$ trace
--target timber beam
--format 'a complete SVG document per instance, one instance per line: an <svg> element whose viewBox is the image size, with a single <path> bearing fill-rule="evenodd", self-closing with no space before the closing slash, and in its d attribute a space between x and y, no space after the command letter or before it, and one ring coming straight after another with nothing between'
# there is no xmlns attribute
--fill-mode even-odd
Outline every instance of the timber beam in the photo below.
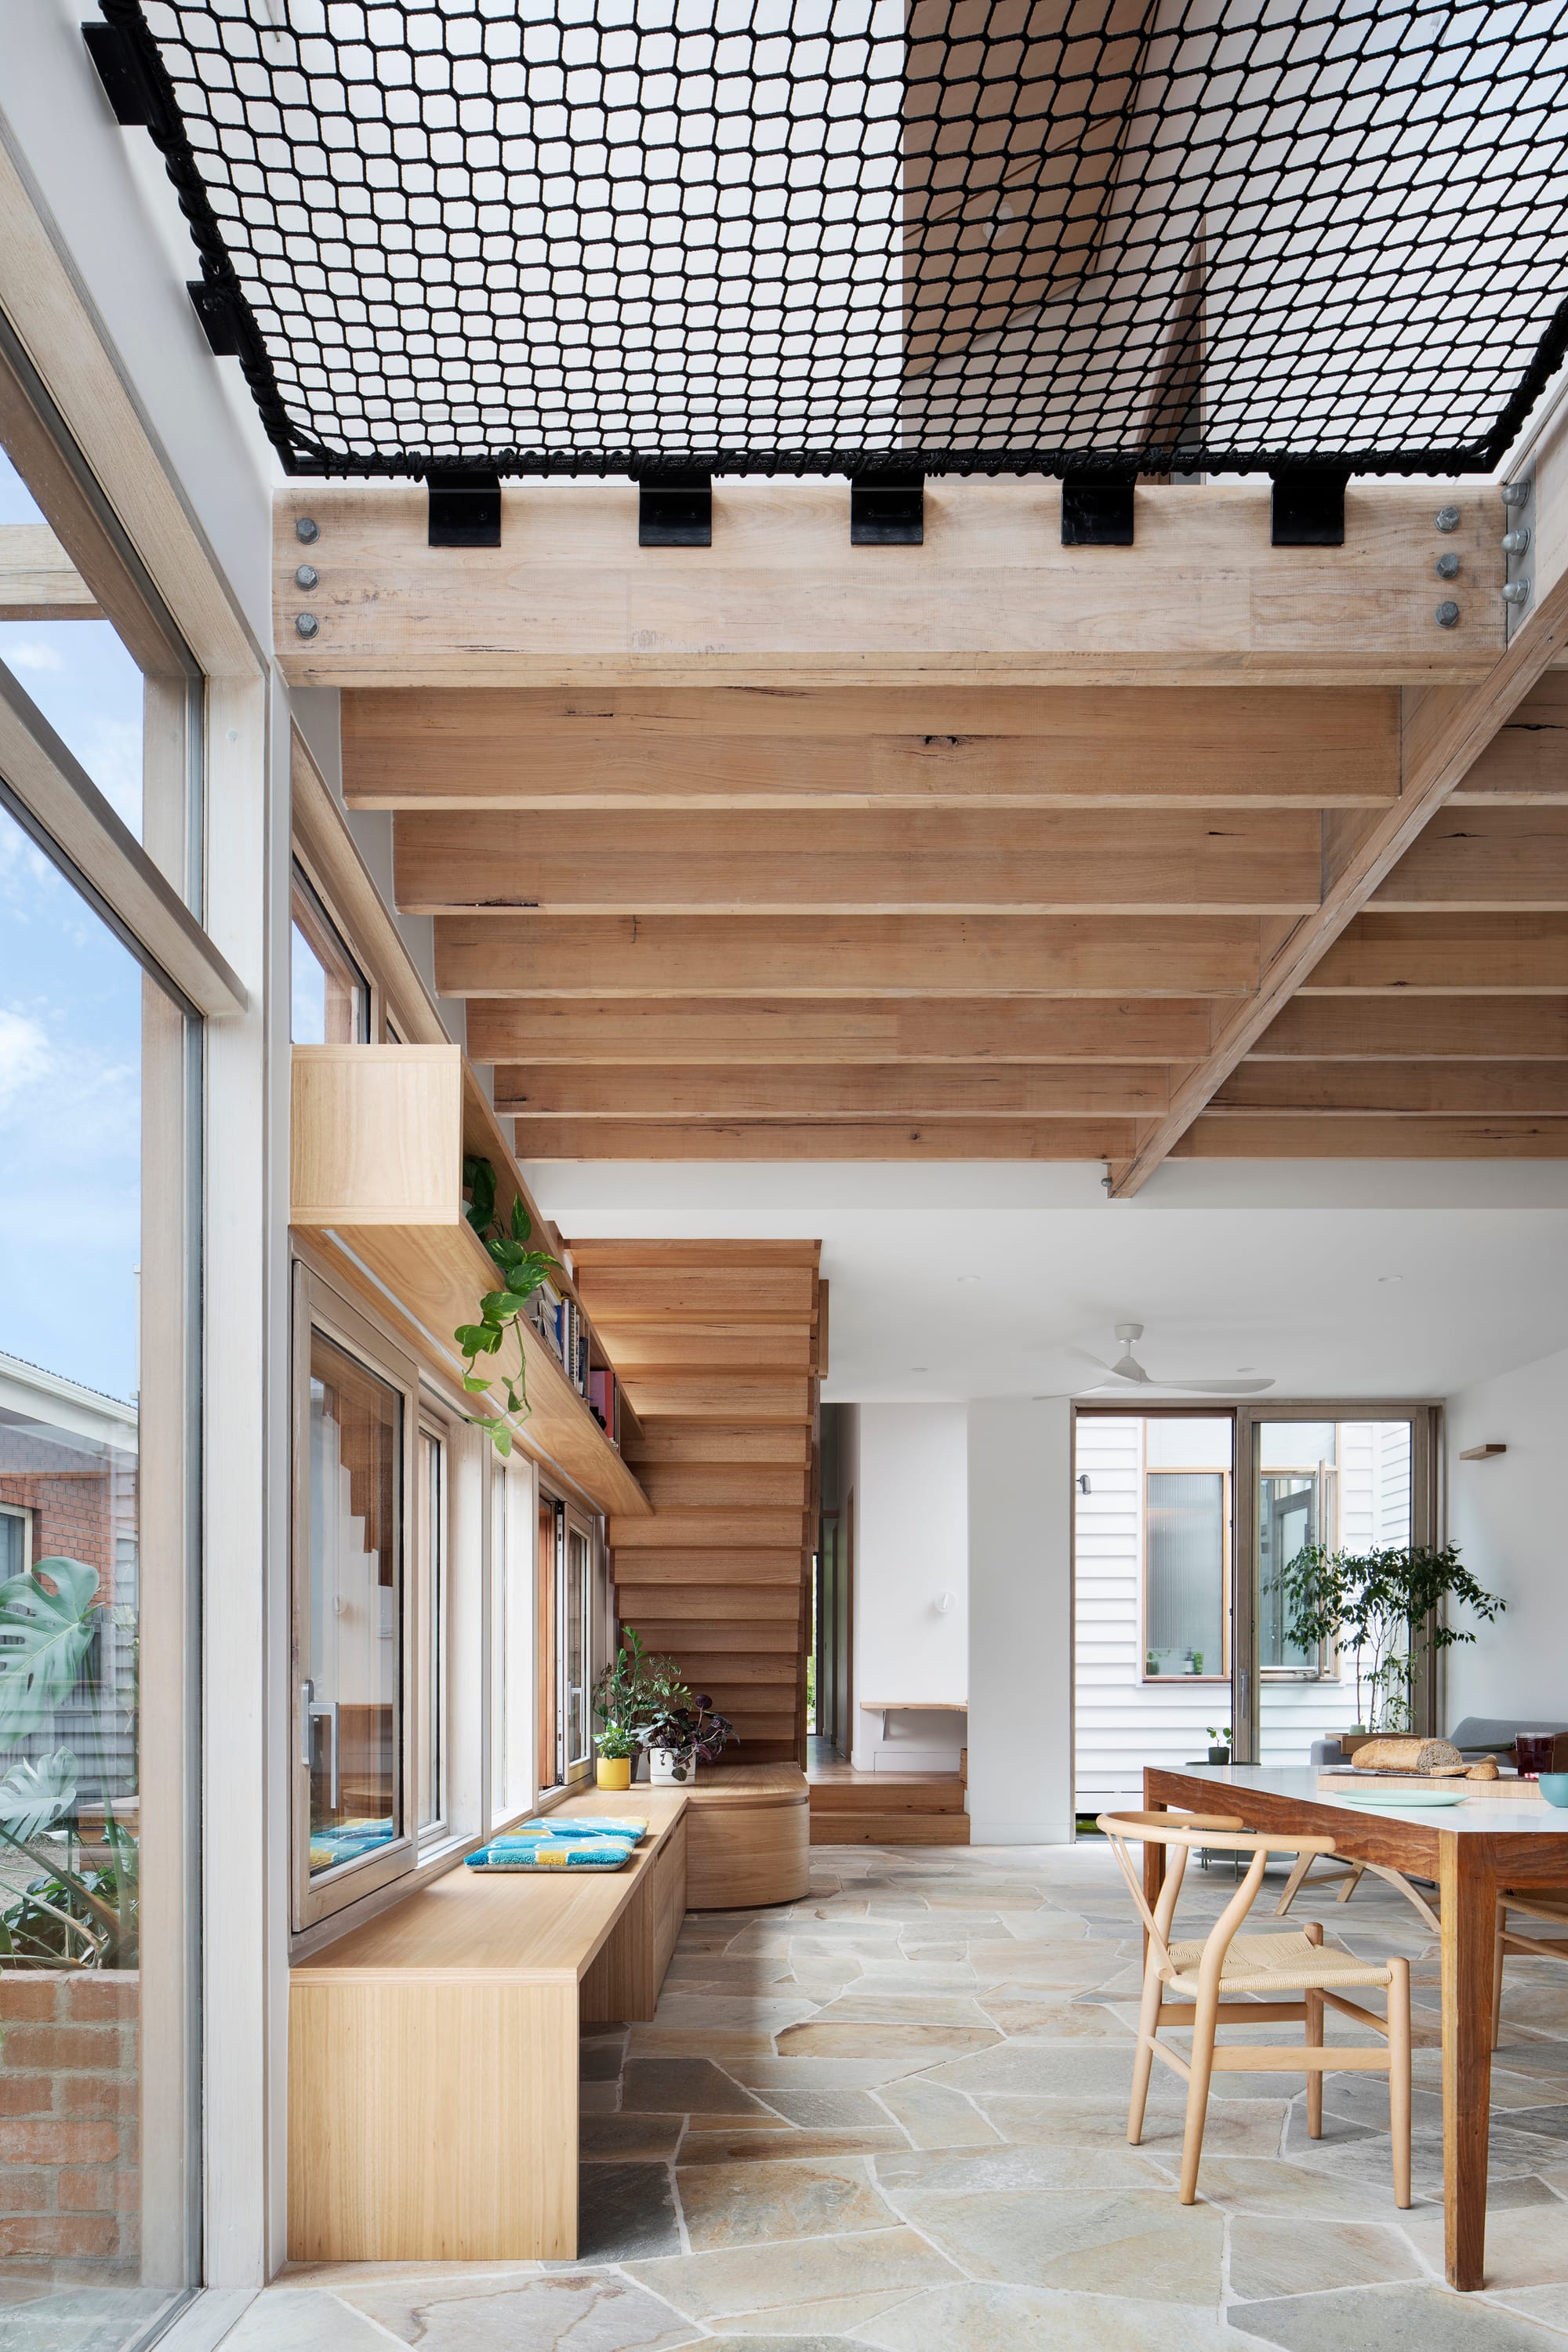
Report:
<svg viewBox="0 0 1568 2352"><path fill-rule="evenodd" d="M572 695L541 690L358 690L342 697L344 793L351 807L410 811L832 810L836 808L1152 808L1387 807L1399 793L1399 707L1392 688L929 688L913 695L877 689L623 689ZM1545 795L1542 744L1521 734L1518 792ZM1512 772L1491 786L1492 796L1509 796Z"/></svg>
<svg viewBox="0 0 1568 2352"><path fill-rule="evenodd" d="M94 593L77 570L63 546L47 525L15 524L0 526L0 622L101 619L104 615Z"/></svg>
<svg viewBox="0 0 1568 2352"><path fill-rule="evenodd" d="M426 490L405 485L292 484L274 496L274 625L279 663L289 684L343 688L956 687L1083 685L1458 685L1484 677L1503 648L1502 566L1495 489L1390 482L1351 487L1342 548L1274 548L1268 487L1242 484L1139 488L1133 550L1061 546L1061 488L1049 481L928 483L923 546L858 548L847 543L845 491L828 485L740 482L715 487L710 550L638 548L636 488L553 483L503 488L501 544L494 550L430 548ZM1446 599L1434 574L1435 550L1460 556L1462 592ZM1443 504L1458 509L1458 529L1438 539L1433 519ZM1458 625L1439 625L1436 606L1458 602ZM295 531L302 519L317 526L306 547ZM306 554L314 584L298 584Z"/></svg>

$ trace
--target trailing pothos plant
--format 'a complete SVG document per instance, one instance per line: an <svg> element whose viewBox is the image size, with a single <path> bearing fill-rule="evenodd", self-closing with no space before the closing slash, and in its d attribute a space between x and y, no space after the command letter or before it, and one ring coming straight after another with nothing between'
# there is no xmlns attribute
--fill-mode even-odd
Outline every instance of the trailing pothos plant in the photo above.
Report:
<svg viewBox="0 0 1568 2352"><path fill-rule="evenodd" d="M0 1915L0 1958L85 1968L136 1966L140 1878L136 1836L113 1815L96 1706L92 1722L104 1823L96 1860L85 1857L76 1819L81 1769L75 1753L63 1747L38 1759L17 1759L0 1778L0 1844L26 1856L38 1871L19 1899ZM38 1734L70 1698L101 1615L98 1570L73 1558L40 1559L30 1571L0 1582L0 1749Z"/></svg>
<svg viewBox="0 0 1568 2352"><path fill-rule="evenodd" d="M526 1391L526 1351L522 1326L528 1300L543 1286L560 1261L547 1252L529 1248L532 1222L521 1196L514 1197L506 1227L496 1217L497 1178L493 1164L483 1157L467 1156L463 1167L464 1188L470 1194L465 1215L502 1276L502 1286L482 1296L479 1323L458 1326L454 1335L465 1360L464 1390L478 1396L499 1385L506 1396L508 1413L525 1418L531 1411ZM478 1414L468 1416L473 1425L486 1430L499 1454L510 1455L513 1435L504 1416ZM514 1375L497 1365L482 1373L476 1369L481 1358L499 1356L510 1331L517 1343L518 1367Z"/></svg>

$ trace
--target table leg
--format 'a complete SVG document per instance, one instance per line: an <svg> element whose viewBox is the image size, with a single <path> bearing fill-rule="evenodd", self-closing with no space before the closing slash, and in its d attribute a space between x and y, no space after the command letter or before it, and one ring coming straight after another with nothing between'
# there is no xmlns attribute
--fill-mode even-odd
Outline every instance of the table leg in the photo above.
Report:
<svg viewBox="0 0 1568 2352"><path fill-rule="evenodd" d="M1144 1895L1151 1912L1155 1911L1165 1876L1165 1847L1161 1843L1146 1841L1143 1850ZM1167 1801L1155 1799L1149 1794L1147 1772L1145 1778L1144 1810L1151 1811L1167 1811L1169 1808ZM1147 1966L1149 1937L1145 1928L1142 1938L1144 1961Z"/></svg>
<svg viewBox="0 0 1568 2352"><path fill-rule="evenodd" d="M1487 2189L1495 1889L1481 1839L1446 1832L1440 1834L1441 1942L1446 2263L1448 2284L1458 2291L1477 2290L1483 2285Z"/></svg>

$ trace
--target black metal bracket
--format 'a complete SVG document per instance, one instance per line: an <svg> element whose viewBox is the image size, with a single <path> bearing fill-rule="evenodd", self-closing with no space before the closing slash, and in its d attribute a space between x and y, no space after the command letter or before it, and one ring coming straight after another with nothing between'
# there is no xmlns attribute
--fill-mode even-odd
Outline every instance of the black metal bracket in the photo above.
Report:
<svg viewBox="0 0 1568 2352"><path fill-rule="evenodd" d="M670 468L639 478L638 544L643 547L710 547L712 535L712 505L711 475L707 471Z"/></svg>
<svg viewBox="0 0 1568 2352"><path fill-rule="evenodd" d="M501 543L501 502L499 473L489 468L434 472L426 476L428 494L428 546L455 548L499 548Z"/></svg>
<svg viewBox="0 0 1568 2352"><path fill-rule="evenodd" d="M901 473L889 472L852 477L850 500L850 540L853 546L923 545L924 475L917 472Z"/></svg>
<svg viewBox="0 0 1568 2352"><path fill-rule="evenodd" d="M211 351L216 356L235 357L240 355L239 327L234 306L225 286L206 280L187 281L187 290Z"/></svg>
<svg viewBox="0 0 1568 2352"><path fill-rule="evenodd" d="M1131 546L1134 542L1134 486L1131 479L1121 480L1068 476L1062 480L1061 543L1065 546Z"/></svg>
<svg viewBox="0 0 1568 2352"><path fill-rule="evenodd" d="M124 127L147 127L155 120L155 104L132 41L122 29L100 21L81 22L80 32L119 124Z"/></svg>
<svg viewBox="0 0 1568 2352"><path fill-rule="evenodd" d="M1344 470L1313 467L1283 471L1273 477L1271 544L1277 547L1314 547L1344 545L1344 501L1347 475Z"/></svg>

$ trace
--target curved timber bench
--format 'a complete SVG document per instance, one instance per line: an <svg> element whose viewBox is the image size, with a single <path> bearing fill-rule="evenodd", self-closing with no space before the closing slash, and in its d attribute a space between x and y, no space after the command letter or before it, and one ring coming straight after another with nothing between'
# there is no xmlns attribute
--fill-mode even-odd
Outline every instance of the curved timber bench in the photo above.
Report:
<svg viewBox="0 0 1568 2352"><path fill-rule="evenodd" d="M687 1791L687 1906L692 1911L753 1908L795 1901L806 1895L809 1880L809 1790L804 1772L793 1764L701 1768Z"/></svg>

